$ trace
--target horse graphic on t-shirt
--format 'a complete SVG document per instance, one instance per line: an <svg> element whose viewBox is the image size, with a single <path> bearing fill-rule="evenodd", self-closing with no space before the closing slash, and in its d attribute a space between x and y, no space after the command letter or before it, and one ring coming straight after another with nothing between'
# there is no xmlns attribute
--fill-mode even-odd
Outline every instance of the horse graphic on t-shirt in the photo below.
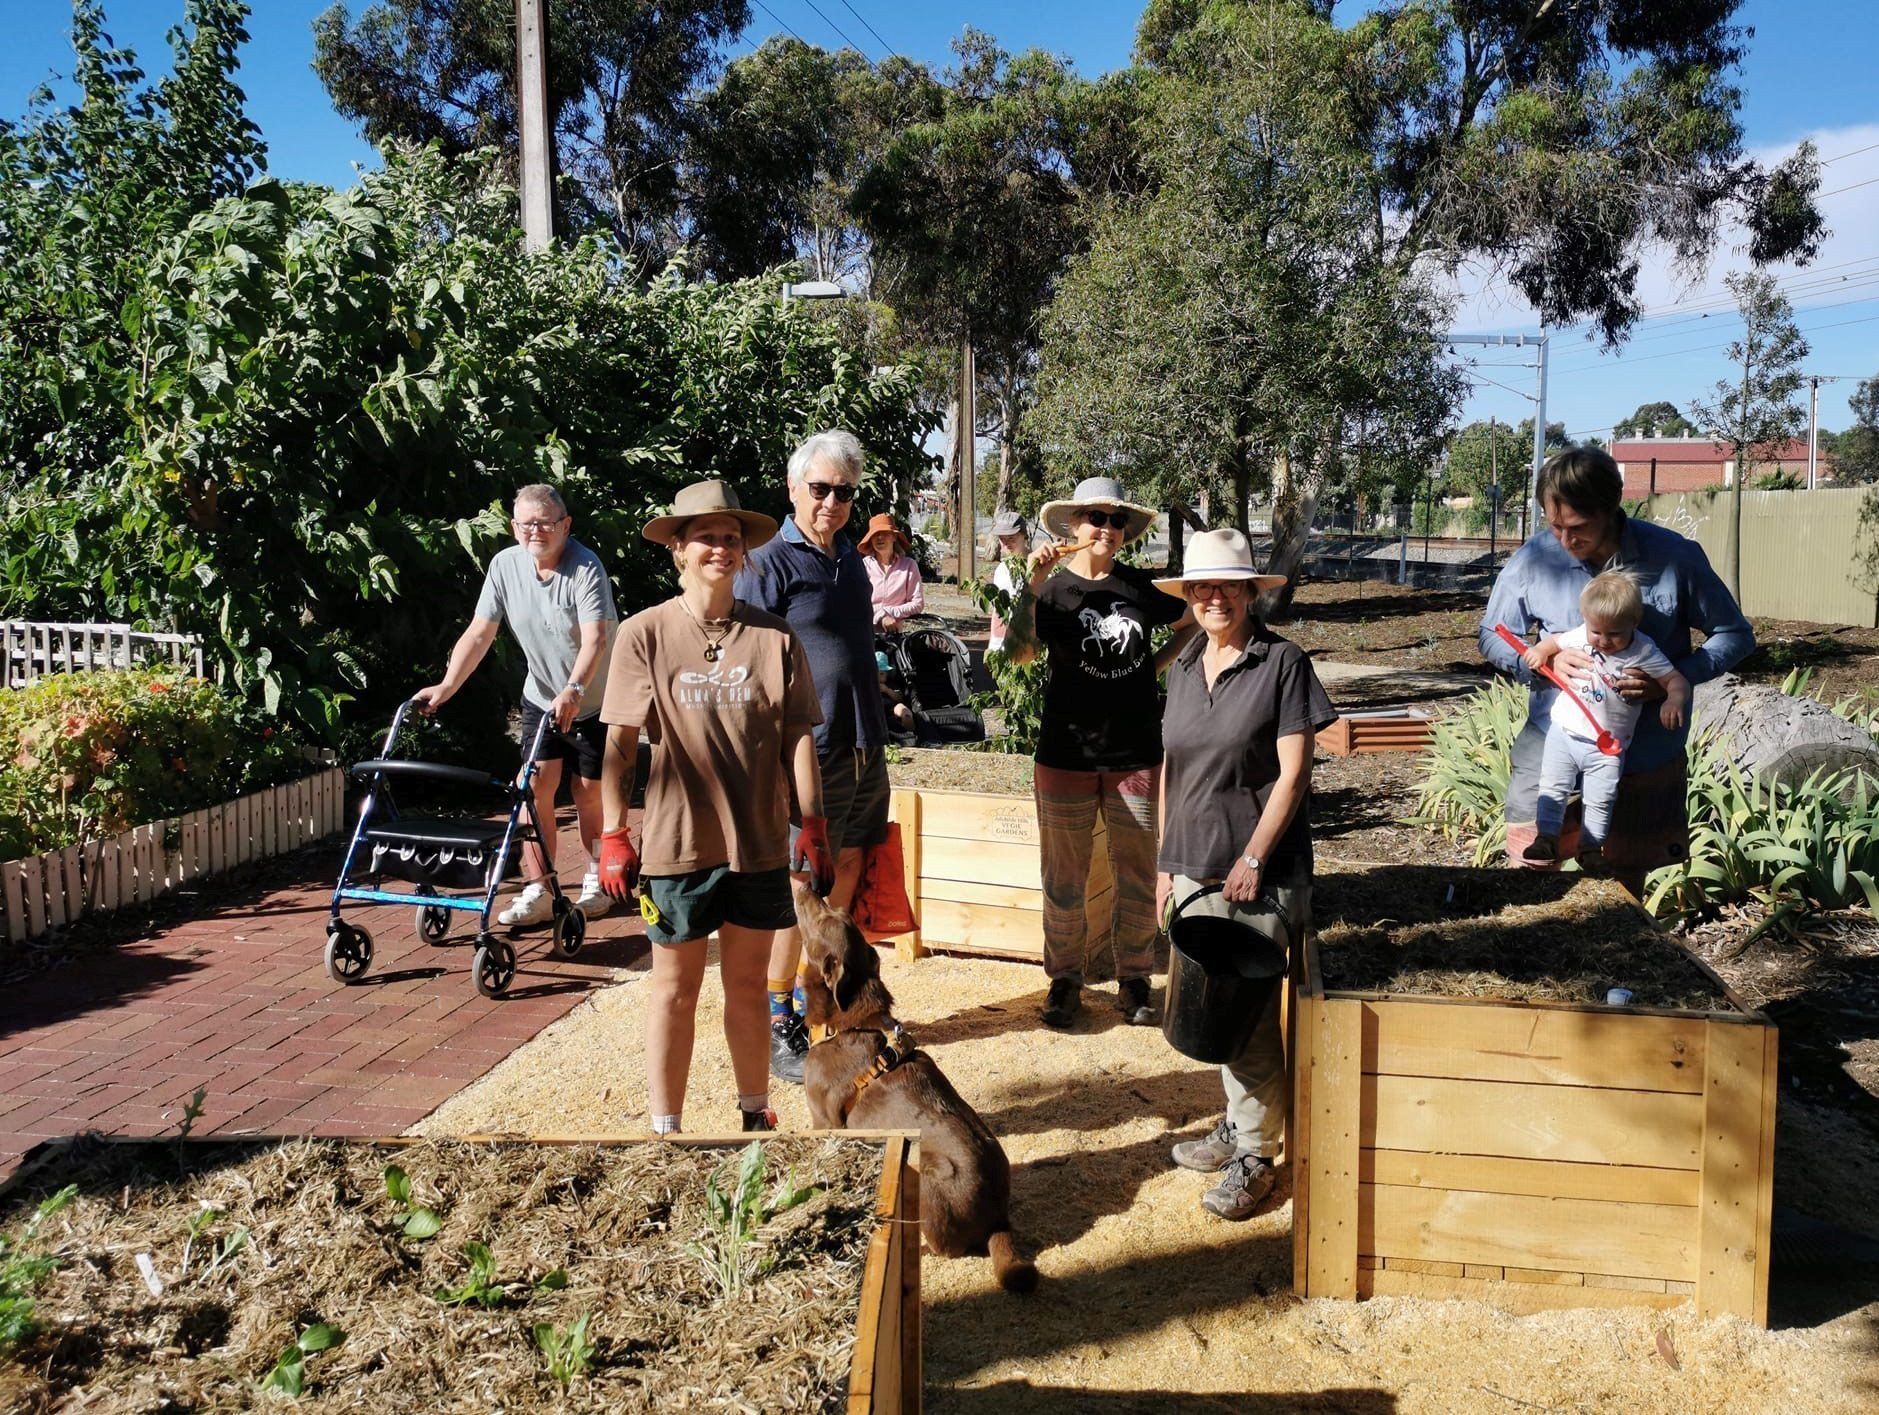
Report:
<svg viewBox="0 0 1879 1415"><path fill-rule="evenodd" d="M1087 650L1093 646L1097 655L1114 654L1121 657L1129 657L1136 651L1143 633L1142 624L1114 610L1105 614L1092 607L1086 607L1079 611L1078 618L1087 632L1082 646Z"/></svg>

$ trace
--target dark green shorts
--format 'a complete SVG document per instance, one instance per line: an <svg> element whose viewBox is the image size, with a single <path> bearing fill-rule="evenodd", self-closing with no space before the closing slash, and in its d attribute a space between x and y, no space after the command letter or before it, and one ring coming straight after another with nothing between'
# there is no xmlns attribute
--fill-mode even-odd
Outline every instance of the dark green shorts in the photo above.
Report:
<svg viewBox="0 0 1879 1415"><path fill-rule="evenodd" d="M723 865L676 876L642 877L642 903L649 900L659 918L646 918L647 938L654 943L677 943L705 938L725 923L755 930L787 929L796 923L789 873L784 869L750 873L737 873ZM642 917L651 912L642 907Z"/></svg>

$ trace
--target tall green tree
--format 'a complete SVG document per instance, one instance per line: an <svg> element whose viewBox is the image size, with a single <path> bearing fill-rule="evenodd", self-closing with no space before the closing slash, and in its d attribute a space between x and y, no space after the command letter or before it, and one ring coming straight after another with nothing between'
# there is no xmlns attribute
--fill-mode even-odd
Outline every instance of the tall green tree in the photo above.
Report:
<svg viewBox="0 0 1879 1415"><path fill-rule="evenodd" d="M1674 403L1662 400L1642 404L1628 417L1620 422L1612 431L1615 439L1642 437L1678 438L1694 435L1696 428L1680 411Z"/></svg>
<svg viewBox="0 0 1879 1415"><path fill-rule="evenodd" d="M1844 484L1879 484L1879 375L1862 381L1849 401L1855 420L1854 425L1834 438L1831 449L1835 458L1835 480ZM1820 439L1824 448L1827 444L1829 435L1823 432Z"/></svg>
<svg viewBox="0 0 1879 1415"><path fill-rule="evenodd" d="M721 47L749 22L748 0L556 0L548 7L547 93L557 171L571 185L558 192L558 224L564 231L599 226L610 231L646 274L658 269L679 243L680 167L690 91L716 73ZM315 68L341 114L360 122L370 141L435 142L452 155L492 145L513 156L517 142L513 0L370 0L355 20L345 3L336 3L315 20Z"/></svg>
<svg viewBox="0 0 1879 1415"><path fill-rule="evenodd" d="M1718 382L1707 397L1693 401L1690 412L1700 433L1731 449L1733 461L1728 577L1731 592L1740 600L1740 530L1743 490L1756 462L1796 435L1805 424L1806 413L1796 399L1802 384L1801 362L1809 348L1794 322L1791 304L1771 276L1752 272L1729 275L1724 283L1736 301L1744 327L1742 335L1727 347L1726 356L1740 367L1738 374Z"/></svg>

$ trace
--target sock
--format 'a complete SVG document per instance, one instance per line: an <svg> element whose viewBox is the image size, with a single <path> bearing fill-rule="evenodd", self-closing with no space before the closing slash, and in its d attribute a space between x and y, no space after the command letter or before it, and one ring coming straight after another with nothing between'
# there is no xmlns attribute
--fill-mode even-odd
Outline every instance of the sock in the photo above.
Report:
<svg viewBox="0 0 1879 1415"><path fill-rule="evenodd" d="M652 1131L658 1135L675 1134L680 1132L680 1113L665 1115L653 1115L652 1120Z"/></svg>
<svg viewBox="0 0 1879 1415"><path fill-rule="evenodd" d="M768 983L769 1015L772 1024L787 1021L792 1013L792 984L790 979L769 978Z"/></svg>
<svg viewBox="0 0 1879 1415"><path fill-rule="evenodd" d="M739 1110L746 1113L754 1113L768 1108L768 1091L751 1095L739 1094L738 1099Z"/></svg>
<svg viewBox="0 0 1879 1415"><path fill-rule="evenodd" d="M806 996L804 984L808 963L804 959L798 966L791 994L791 1004L797 1017L806 1017Z"/></svg>

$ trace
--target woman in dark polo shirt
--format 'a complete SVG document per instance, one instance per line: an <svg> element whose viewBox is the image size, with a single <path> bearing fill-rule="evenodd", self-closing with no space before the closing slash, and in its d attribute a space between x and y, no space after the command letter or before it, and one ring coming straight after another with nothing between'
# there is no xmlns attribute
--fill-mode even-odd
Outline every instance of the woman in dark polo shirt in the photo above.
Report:
<svg viewBox="0 0 1879 1415"><path fill-rule="evenodd" d="M1187 601L1204 635L1181 652L1170 669L1162 734L1165 752L1157 892L1158 918L1211 883L1225 887L1194 902L1186 913L1236 918L1259 927L1270 915L1250 907L1263 896L1282 912L1295 939L1309 926L1312 861L1307 804L1315 734L1337 716L1302 649L1267 630L1254 613L1258 593L1285 584L1284 577L1257 573L1245 535L1227 528L1198 534L1190 544L1182 577L1155 580L1157 588ZM1274 1183L1273 1159L1280 1149L1286 1102L1285 1070L1276 992L1243 1053L1222 1068L1227 1113L1207 1138L1173 1146L1174 1163L1201 1172L1224 1171L1201 1199L1206 1210L1228 1220L1248 1219Z"/></svg>

